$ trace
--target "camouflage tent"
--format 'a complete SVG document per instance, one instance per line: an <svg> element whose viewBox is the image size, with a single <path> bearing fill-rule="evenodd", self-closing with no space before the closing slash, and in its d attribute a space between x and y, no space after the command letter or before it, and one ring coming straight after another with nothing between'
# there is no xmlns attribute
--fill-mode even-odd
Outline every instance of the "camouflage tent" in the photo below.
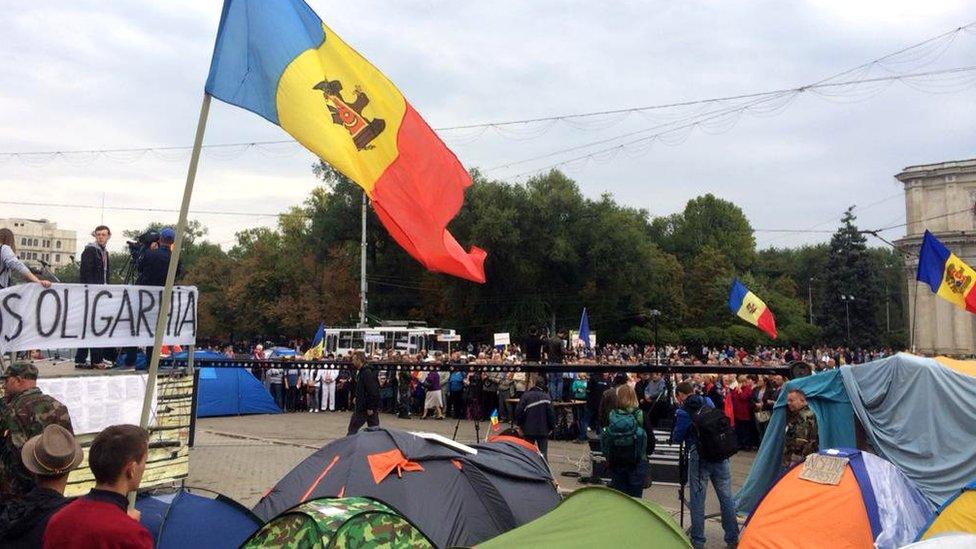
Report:
<svg viewBox="0 0 976 549"><path fill-rule="evenodd" d="M387 506L373 499L362 497L343 498L320 498L306 502L283 513L265 525L243 544L244 548L326 549L335 547L373 549L409 547L415 549L435 548L430 540L406 519Z"/></svg>

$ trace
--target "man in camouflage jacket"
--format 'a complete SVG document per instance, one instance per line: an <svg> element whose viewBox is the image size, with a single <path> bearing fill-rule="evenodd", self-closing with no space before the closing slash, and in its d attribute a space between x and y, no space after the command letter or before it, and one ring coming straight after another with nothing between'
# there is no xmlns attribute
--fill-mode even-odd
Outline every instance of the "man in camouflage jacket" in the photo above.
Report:
<svg viewBox="0 0 976 549"><path fill-rule="evenodd" d="M24 495L33 487L34 482L29 472L24 466L21 459L21 448L33 436L41 434L45 426L52 424L60 425L73 433L71 421L67 408L59 401L42 393L36 385L38 375L37 368L29 362L14 362L2 375L4 394L3 402L0 406L0 499Z"/></svg>
<svg viewBox="0 0 976 549"><path fill-rule="evenodd" d="M807 455L818 452L819 447L819 440L817 420L815 414L809 407L803 392L799 390L793 390L788 393L787 400L788 413L782 464L784 469L804 461Z"/></svg>

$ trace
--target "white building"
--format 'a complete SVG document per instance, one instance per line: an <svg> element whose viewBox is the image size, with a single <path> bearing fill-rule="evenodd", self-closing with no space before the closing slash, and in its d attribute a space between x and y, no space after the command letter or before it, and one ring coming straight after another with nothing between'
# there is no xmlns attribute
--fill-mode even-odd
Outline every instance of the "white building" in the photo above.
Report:
<svg viewBox="0 0 976 549"><path fill-rule="evenodd" d="M962 310L931 292L928 286L916 282L918 255L925 230L931 231L950 251L971 266L976 265L976 159L970 159L907 167L895 177L904 184L906 207L907 235L896 243L904 251L909 302L909 320L914 322L914 341L917 352L928 355L970 356L976 354L976 315Z"/></svg>
<svg viewBox="0 0 976 549"><path fill-rule="evenodd" d="M58 267L72 262L76 254L77 242L77 236L75 231L58 229L57 224L44 219L0 218L0 228L8 228L13 232L17 253L20 259L30 266L39 268L42 260L48 263L52 270Z"/></svg>

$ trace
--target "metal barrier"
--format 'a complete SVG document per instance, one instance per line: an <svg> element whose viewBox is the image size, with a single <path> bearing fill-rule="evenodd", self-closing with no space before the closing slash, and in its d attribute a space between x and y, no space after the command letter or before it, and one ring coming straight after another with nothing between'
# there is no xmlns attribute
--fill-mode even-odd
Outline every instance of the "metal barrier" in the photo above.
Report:
<svg viewBox="0 0 976 549"><path fill-rule="evenodd" d="M745 366L689 365L672 364L667 362L627 364L532 363L524 364L501 363L481 364L439 362L422 362L370 361L369 365L379 370L406 371L445 371L457 368L463 371L496 373L521 372L546 373L555 372L614 373L712 374L737 374L780 375L791 377L791 366ZM193 359L194 368L208 368L289 369L312 370L327 368L336 369L351 368L351 363L347 360L330 361L295 359ZM161 367L186 368L188 361L184 359L161 359Z"/></svg>

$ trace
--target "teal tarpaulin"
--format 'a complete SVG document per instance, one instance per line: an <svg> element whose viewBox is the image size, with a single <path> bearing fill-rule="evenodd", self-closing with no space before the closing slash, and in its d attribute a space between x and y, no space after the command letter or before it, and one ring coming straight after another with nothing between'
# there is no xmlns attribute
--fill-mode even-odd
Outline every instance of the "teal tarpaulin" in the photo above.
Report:
<svg viewBox="0 0 976 549"><path fill-rule="evenodd" d="M735 499L737 511L749 514L780 475L786 424L786 400L788 392L793 389L799 389L805 394L809 405L816 415L821 448L852 448L856 446L852 406L844 387L840 370L835 369L787 382L780 394L749 475Z"/></svg>

